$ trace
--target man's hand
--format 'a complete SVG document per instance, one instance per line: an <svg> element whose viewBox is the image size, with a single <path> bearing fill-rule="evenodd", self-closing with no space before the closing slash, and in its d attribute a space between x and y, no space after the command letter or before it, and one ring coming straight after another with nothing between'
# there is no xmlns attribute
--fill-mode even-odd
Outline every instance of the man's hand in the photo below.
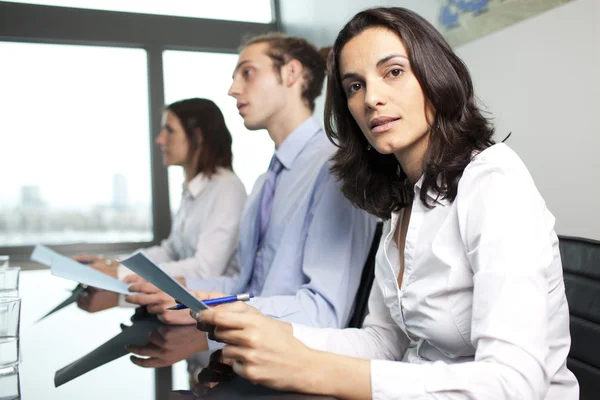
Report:
<svg viewBox="0 0 600 400"><path fill-rule="evenodd" d="M124 278L124 282L129 284L129 290L132 292L137 292L138 294L125 296L126 301L134 304L147 306L148 312L155 314L162 314L166 312L168 307L175 305L176 301L170 296L142 278L137 275L130 275Z"/></svg>
<svg viewBox="0 0 600 400"><path fill-rule="evenodd" d="M196 320L190 317L189 310L186 309L182 310L167 310L157 316L163 322L167 324L174 325L191 325L196 324ZM227 295L217 292L213 292L191 291L194 296L201 300L223 297ZM212 336L209 334L209 340Z"/></svg>
<svg viewBox="0 0 600 400"><path fill-rule="evenodd" d="M174 325L192 325L196 323L194 319L190 317L188 310L168 310L168 308L177 304L175 300L169 295L162 291L152 284L144 280L136 274L125 277L124 281L130 284L129 291L140 293L136 295L126 295L125 300L131 303L141 305L146 305L148 313L157 314L159 319L167 324ZM210 292L192 291L192 294L201 300L225 296L224 294L216 292Z"/></svg>
<svg viewBox="0 0 600 400"><path fill-rule="evenodd" d="M206 335L200 332L192 325L183 326L165 325L152 332L149 337L149 343L145 346L135 346L131 345L126 347L129 352L148 358L143 358L132 356L130 358L133 363L144 368L158 368L172 365L177 362L183 360L196 353L208 349Z"/></svg>

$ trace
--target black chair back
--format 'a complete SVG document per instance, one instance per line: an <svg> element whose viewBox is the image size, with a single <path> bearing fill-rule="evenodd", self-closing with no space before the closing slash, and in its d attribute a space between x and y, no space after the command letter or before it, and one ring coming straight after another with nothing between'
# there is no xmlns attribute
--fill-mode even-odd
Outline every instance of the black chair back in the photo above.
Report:
<svg viewBox="0 0 600 400"><path fill-rule="evenodd" d="M383 222L378 222L371 247L366 261L364 265L359 286L354 304L354 310L348 325L349 328L360 328L362 325L368 311L368 301L373 283L374 279L375 259L382 234Z"/></svg>
<svg viewBox="0 0 600 400"><path fill-rule="evenodd" d="M576 376L580 385L580 400L590 400L600 398L600 241L564 236L559 236L559 245L563 268L566 294L569 305L570 316L571 348L567 362L569 368Z"/></svg>

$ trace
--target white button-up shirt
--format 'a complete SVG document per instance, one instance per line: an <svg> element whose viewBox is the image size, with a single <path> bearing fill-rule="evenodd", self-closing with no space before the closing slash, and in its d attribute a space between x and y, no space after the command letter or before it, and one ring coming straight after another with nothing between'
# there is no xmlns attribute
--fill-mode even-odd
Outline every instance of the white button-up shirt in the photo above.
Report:
<svg viewBox="0 0 600 400"><path fill-rule="evenodd" d="M294 335L312 348L363 358L371 359L371 386L374 399L541 399L574 400L579 398L578 382L565 365L570 343L568 306L565 295L557 236L554 231L554 217L547 209L527 169L517 155L505 144L497 144L478 154L463 172L455 201L451 203L427 193L435 207L429 210L420 200L421 180L415 186L415 193L405 246L405 268L400 289L397 283L400 266L398 248L393 238L399 219L399 213L386 222L376 261L376 276L363 329L323 330L294 325Z"/></svg>
<svg viewBox="0 0 600 400"><path fill-rule="evenodd" d="M202 172L192 179L184 188L180 207L173 221L170 236L159 245L144 250L147 256L156 263L171 276L182 276L198 278L211 278L223 275L231 275L237 272L235 256L239 234L239 225L246 197L246 191L241 181L232 171L219 167L216 173L209 180ZM121 265L117 272L120 279L133 272Z"/></svg>

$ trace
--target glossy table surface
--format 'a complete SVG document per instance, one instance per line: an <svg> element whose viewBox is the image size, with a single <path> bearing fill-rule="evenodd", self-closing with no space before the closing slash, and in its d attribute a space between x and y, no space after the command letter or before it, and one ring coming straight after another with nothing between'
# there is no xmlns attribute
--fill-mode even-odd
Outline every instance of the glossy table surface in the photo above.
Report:
<svg viewBox="0 0 600 400"><path fill-rule="evenodd" d="M73 399L146 399L150 400L155 398L155 370L142 368L135 365L126 356L101 366L57 388L54 385L55 372L94 350L108 340L121 332L120 323L129 324L134 310L125 308L113 308L95 313L89 313L80 309L74 303L38 322L37 320L69 296L76 283L52 276L49 270L21 271L19 295L22 299L21 314L21 362L19 366L19 374L22 399L68 400ZM184 361L174 366L174 389L187 389L189 385Z"/></svg>
<svg viewBox="0 0 600 400"><path fill-rule="evenodd" d="M71 290L77 285L73 282L52 276L49 270L22 271L19 294L22 299L21 316L21 361L19 368L21 399L69 400L74 399L94 400L99 399L165 399L170 398L195 399L190 394L172 397L169 390L189 390L189 384L185 361L181 361L172 366L172 381L169 380L169 369L162 369L163 374L152 368L142 368L133 364L123 350L125 346L120 341L115 347L113 338L118 335L137 341L144 341L155 328L156 324L147 329L147 319L137 322L126 336L120 324L132 325L131 318L135 309L116 307L93 313L81 310L76 304L71 304L43 319L39 319L71 295ZM252 384L238 377L229 383L222 383L204 393L200 398L213 399L243 398L248 399L310 399L323 397L281 393ZM55 387L55 373L83 357L103 365L72 379L72 371L80 368L70 367L67 382ZM182 338L188 338L196 333L195 326L183 327L165 327L161 328L176 332ZM105 352L107 343L113 344L110 350ZM65 381L65 373L58 376ZM113 360L115 354L120 357ZM182 339L182 343L190 339ZM101 345L103 350L97 350Z"/></svg>

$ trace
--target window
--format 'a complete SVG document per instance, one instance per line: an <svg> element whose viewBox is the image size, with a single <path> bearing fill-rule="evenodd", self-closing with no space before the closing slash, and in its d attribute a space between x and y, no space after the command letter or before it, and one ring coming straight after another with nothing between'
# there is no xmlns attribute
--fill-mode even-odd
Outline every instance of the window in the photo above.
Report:
<svg viewBox="0 0 600 400"><path fill-rule="evenodd" d="M2 145L0 149L0 169L2 176L0 191L0 247L29 245L39 242L47 244L138 242L153 241L150 186L150 166L147 58L145 49L0 42L0 108L2 112Z"/></svg>
<svg viewBox="0 0 600 400"><path fill-rule="evenodd" d="M165 92L165 99L166 105L185 98L200 97L211 99L220 107L233 138L232 152L234 170L244 184L249 194L257 177L266 171L274 150L274 146L266 131L249 131L243 126L243 121L238 112L235 99L230 97L227 93L232 81L232 75L238 58L237 54L210 53L177 51L164 51L163 56ZM178 167L171 167L169 171L169 187L171 208L174 212L180 203L183 178L183 171Z"/></svg>
<svg viewBox="0 0 600 400"><path fill-rule="evenodd" d="M196 0L136 0L20 0L8 0L12 2L52 6L58 6L91 9L175 16L211 19L269 23L273 20L272 14L271 0L222 0L218 1Z"/></svg>
<svg viewBox="0 0 600 400"><path fill-rule="evenodd" d="M165 49L184 49L192 54L234 53L244 37L277 30L271 0L228 0L210 3L192 0L14 0L0 2L0 12L7 22L0 30L0 103L3 119L0 147L0 253L10 255L12 260L25 262L34 243L42 242L67 255L83 251L108 254L123 254L136 248L158 243L170 233L170 218L168 208L169 182L153 139L160 129L160 114L165 102L192 96L212 97L213 93L204 93L196 87L184 93L172 92L179 85L177 77L169 78L170 95L165 99L163 76L163 53ZM272 145L266 134L236 129L234 120L243 126L233 99L216 102L225 109L228 102L231 112L224 111L234 138L235 167L249 190L257 173L242 171L240 147L244 139L260 152L266 142L270 157ZM223 93L229 85L231 70L220 70L214 75L227 79ZM178 193L173 208L179 207L180 183L172 183ZM265 171L269 157L260 166L261 157L255 171ZM170 173L182 180L181 170ZM213 18L202 23L194 18ZM229 22L236 20L256 23Z"/></svg>

